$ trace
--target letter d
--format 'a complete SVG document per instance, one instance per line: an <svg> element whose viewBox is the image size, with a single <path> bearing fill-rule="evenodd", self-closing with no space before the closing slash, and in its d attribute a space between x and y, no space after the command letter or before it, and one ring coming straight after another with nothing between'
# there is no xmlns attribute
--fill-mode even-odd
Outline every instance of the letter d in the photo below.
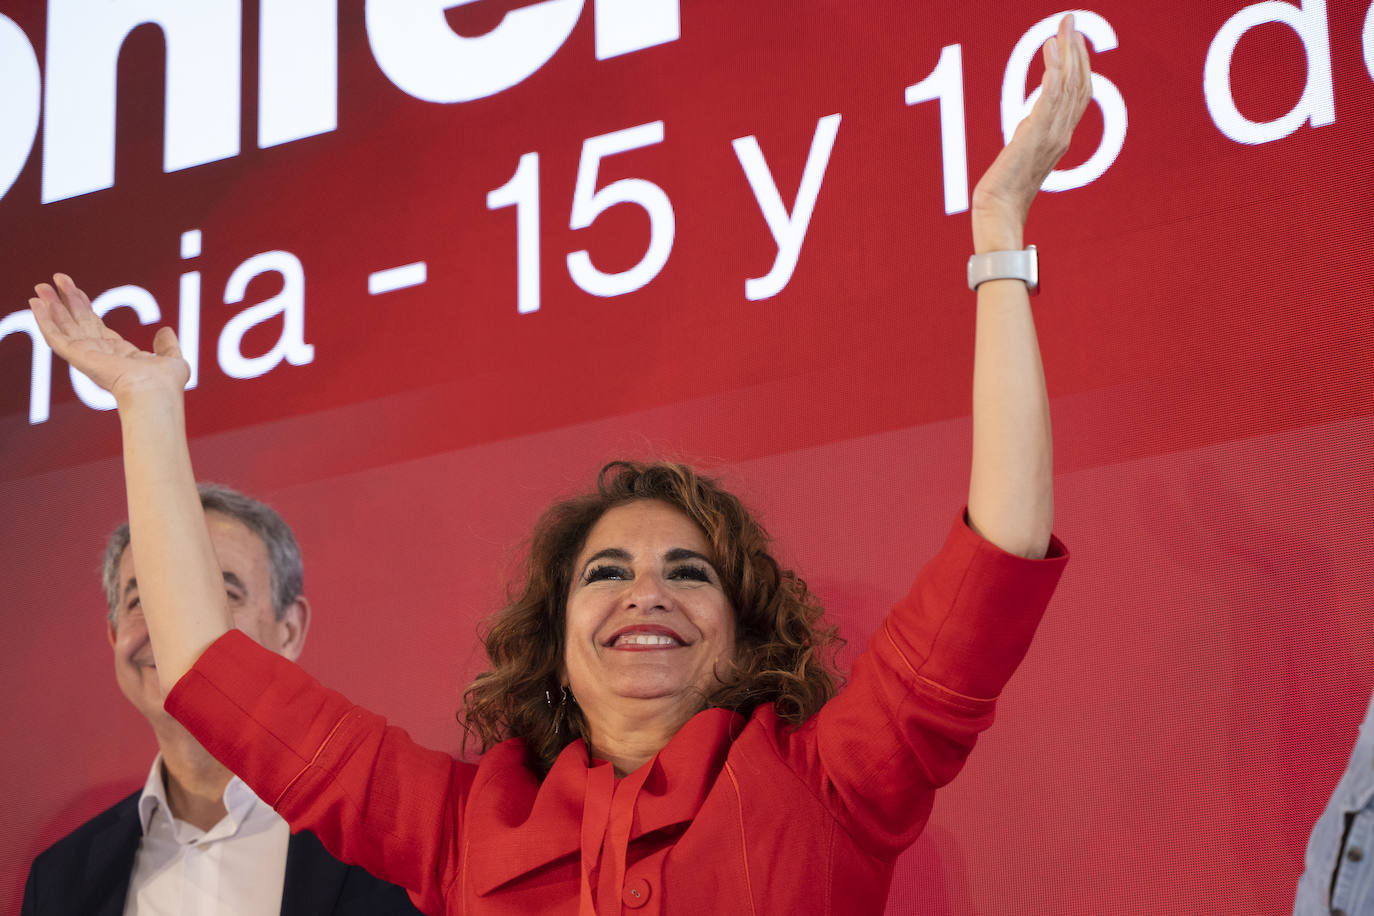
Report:
<svg viewBox="0 0 1374 916"><path fill-rule="evenodd" d="M1306 0L1299 6L1277 0L1271 0L1242 8L1222 26L1209 47L1204 68L1204 95L1209 112L1218 129L1231 140L1246 144L1262 144L1286 137L1308 121L1315 127L1335 122L1335 114L1328 30L1325 0ZM1288 113L1272 121L1257 122L1247 119L1236 107L1230 83L1232 56L1241 37L1253 27L1268 23L1281 23L1292 28L1303 44L1307 63L1306 81L1302 96Z"/></svg>

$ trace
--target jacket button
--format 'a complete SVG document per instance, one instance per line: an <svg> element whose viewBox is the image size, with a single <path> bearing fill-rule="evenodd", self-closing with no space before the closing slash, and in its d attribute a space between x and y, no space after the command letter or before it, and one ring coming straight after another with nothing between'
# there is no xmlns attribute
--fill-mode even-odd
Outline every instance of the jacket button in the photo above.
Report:
<svg viewBox="0 0 1374 916"><path fill-rule="evenodd" d="M1363 853L1361 847L1350 847L1346 853L1346 858L1352 862L1357 862L1361 861L1363 857Z"/></svg>
<svg viewBox="0 0 1374 916"><path fill-rule="evenodd" d="M632 908L639 908L647 903L651 895L651 887L648 881L643 878L633 878L627 882L623 890L622 899L625 906Z"/></svg>

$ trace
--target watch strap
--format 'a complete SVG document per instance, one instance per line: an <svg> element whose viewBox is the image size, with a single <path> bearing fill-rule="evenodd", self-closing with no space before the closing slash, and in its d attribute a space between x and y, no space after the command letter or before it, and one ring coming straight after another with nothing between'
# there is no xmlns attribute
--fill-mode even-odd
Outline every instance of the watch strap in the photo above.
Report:
<svg viewBox="0 0 1374 916"><path fill-rule="evenodd" d="M981 283L998 279L1018 279L1024 282L1030 295L1035 295L1039 289L1038 256L1036 245L1028 245L1025 249L996 251L972 255L969 259L967 267L968 288L975 291Z"/></svg>

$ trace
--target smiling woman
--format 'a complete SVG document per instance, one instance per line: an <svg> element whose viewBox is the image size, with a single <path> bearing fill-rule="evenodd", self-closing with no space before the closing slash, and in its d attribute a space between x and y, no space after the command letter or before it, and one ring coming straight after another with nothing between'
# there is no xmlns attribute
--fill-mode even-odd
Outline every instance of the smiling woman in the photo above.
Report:
<svg viewBox="0 0 1374 916"><path fill-rule="evenodd" d="M766 535L735 497L681 465L611 464L600 476L597 493L553 506L535 532L523 592L496 620L486 641L492 666L465 695L465 723L486 750L477 764L426 749L237 631L191 471L182 394L190 372L171 329L160 329L148 354L109 331L68 276L38 287L30 306L52 349L116 397L123 432L131 537L139 558L140 595L168 712L297 829L312 829L336 856L404 887L426 912L620 914L626 908L656 912L879 913L884 906L897 857L922 832L937 790L956 775L994 711L995 700L1026 651L1067 557L1050 532L1053 506L1048 404L1021 249L1025 219L1036 192L1064 151L1091 94L1086 48L1067 15L1046 47L1042 95L975 189L971 208L977 301L972 456L968 502L941 550L868 642L842 692L825 663L836 640L802 581L772 560Z"/></svg>
<svg viewBox="0 0 1374 916"><path fill-rule="evenodd" d="M837 686L830 662L841 642L801 578L778 565L769 551L769 536L736 497L685 465L614 462L602 470L595 493L552 505L535 526L520 595L492 621L485 642L492 669L478 676L466 693L462 722L484 751L512 736L522 737L545 773L568 743L583 737L623 774L644 761L696 712L708 706L746 712L771 703L784 721L800 725L834 695ZM669 644L655 647L631 634L657 634Z"/></svg>

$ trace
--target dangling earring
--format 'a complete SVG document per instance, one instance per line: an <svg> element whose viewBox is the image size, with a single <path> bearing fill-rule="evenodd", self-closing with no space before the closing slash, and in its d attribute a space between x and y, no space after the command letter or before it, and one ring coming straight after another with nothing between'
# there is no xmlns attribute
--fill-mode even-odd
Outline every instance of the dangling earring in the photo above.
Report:
<svg viewBox="0 0 1374 916"><path fill-rule="evenodd" d="M555 707L552 701L551 693L547 688L545 692L546 698L546 703L549 707L554 709L555 736L559 734L561 721L564 716L567 715L566 706L570 694L566 685L561 685L561 689L560 702Z"/></svg>

